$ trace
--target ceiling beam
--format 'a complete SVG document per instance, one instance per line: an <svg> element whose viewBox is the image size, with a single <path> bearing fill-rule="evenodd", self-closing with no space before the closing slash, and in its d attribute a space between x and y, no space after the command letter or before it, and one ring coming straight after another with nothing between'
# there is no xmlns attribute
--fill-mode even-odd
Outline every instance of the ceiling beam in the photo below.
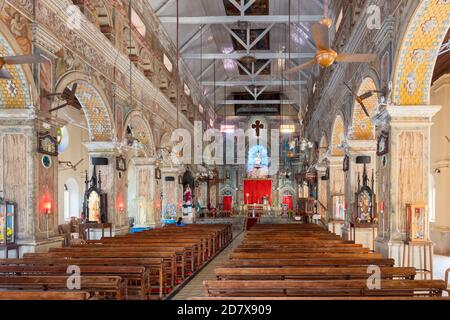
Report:
<svg viewBox="0 0 450 320"><path fill-rule="evenodd" d="M158 16L160 14L173 3L176 1L174 0L166 0L155 12L156 15Z"/></svg>
<svg viewBox="0 0 450 320"><path fill-rule="evenodd" d="M219 101L218 104L223 105L233 105L237 104L248 105L278 105L282 103L283 104L295 104L295 101L285 100L227 100L225 101Z"/></svg>
<svg viewBox="0 0 450 320"><path fill-rule="evenodd" d="M243 86L241 87L250 86L279 86L283 85L287 86L292 85L304 85L308 82L304 81L292 81L270 80L258 80L252 81L254 80L244 81L236 80L234 81L204 81L200 83L203 86L207 86L230 87L234 87Z"/></svg>
<svg viewBox="0 0 450 320"><path fill-rule="evenodd" d="M296 15L292 16L286 15L256 15L252 16L212 16L190 17L179 17L179 23L184 25L189 24L199 25L200 24L234 24L240 22L259 23L263 24L266 23L270 24L275 23L289 23L289 21L294 22L317 22L321 20L323 16L317 15L302 15L298 16ZM177 23L177 17L167 16L163 17L158 17L162 23L170 23L174 24Z"/></svg>
<svg viewBox="0 0 450 320"><path fill-rule="evenodd" d="M266 53L258 52L247 54L249 53L232 53L228 54L222 53L188 54L185 54L181 57L184 59L193 59L193 60L197 59L214 60L214 59L218 60L222 60L229 59L238 60L242 58L247 56L251 56L257 59L311 59L315 57L315 53L291 53L290 55L286 53L282 53L272 52Z"/></svg>

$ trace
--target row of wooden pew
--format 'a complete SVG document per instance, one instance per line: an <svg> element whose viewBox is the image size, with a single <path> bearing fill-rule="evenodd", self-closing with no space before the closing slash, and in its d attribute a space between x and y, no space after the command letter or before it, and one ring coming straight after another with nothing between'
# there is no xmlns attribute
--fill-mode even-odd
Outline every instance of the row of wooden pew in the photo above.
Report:
<svg viewBox="0 0 450 320"><path fill-rule="evenodd" d="M316 225L311 224L265 225L258 224L248 231L243 242L237 247L223 266L215 270L217 280L204 282L207 297L195 298L200 300L209 299L215 300L228 299L246 300L263 299L406 299L448 299L442 296L447 289L444 281L415 280L416 268L394 267L394 259L386 259L377 253L372 253L367 249L350 241L346 241ZM380 282L375 281L373 271L380 271Z"/></svg>
<svg viewBox="0 0 450 320"><path fill-rule="evenodd" d="M66 248L51 248L48 253L28 253L18 260L5 259L0 261L0 299L17 299L21 300L50 299L74 300L87 299L163 299L232 241L232 225L223 225L190 225L182 227L171 226L135 234L102 239ZM79 277L74 273L79 271Z"/></svg>

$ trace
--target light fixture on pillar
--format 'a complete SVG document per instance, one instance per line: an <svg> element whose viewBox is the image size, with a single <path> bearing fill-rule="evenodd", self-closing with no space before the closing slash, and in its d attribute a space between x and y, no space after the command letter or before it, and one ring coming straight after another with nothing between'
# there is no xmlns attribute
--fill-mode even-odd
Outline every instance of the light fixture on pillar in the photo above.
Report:
<svg viewBox="0 0 450 320"><path fill-rule="evenodd" d="M48 201L44 203L44 212L46 219L46 226L47 240L49 237L49 217L51 213L52 205L50 201Z"/></svg>

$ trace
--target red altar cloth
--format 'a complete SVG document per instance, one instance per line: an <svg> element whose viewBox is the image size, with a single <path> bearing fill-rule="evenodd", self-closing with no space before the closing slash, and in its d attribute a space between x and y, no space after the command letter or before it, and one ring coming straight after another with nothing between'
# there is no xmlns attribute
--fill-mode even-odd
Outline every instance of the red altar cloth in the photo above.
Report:
<svg viewBox="0 0 450 320"><path fill-rule="evenodd" d="M226 211L231 211L232 209L232 203L233 197L231 196L223 196L223 210Z"/></svg>
<svg viewBox="0 0 450 320"><path fill-rule="evenodd" d="M244 182L244 194L245 204L263 204L263 198L266 197L268 198L268 204L271 205L272 195L272 180L257 180L245 179Z"/></svg>
<svg viewBox="0 0 450 320"><path fill-rule="evenodd" d="M283 201L282 203L288 206L288 210L293 210L293 200L292 196L283 196Z"/></svg>

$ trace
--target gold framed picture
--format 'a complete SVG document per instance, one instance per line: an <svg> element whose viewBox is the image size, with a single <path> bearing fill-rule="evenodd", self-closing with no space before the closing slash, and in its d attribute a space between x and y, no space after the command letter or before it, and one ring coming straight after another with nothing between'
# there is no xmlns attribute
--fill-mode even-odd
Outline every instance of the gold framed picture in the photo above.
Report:
<svg viewBox="0 0 450 320"><path fill-rule="evenodd" d="M427 207L424 202L419 202L414 204L406 204L407 218L407 224L406 228L407 238L407 242L428 242L428 222Z"/></svg>

